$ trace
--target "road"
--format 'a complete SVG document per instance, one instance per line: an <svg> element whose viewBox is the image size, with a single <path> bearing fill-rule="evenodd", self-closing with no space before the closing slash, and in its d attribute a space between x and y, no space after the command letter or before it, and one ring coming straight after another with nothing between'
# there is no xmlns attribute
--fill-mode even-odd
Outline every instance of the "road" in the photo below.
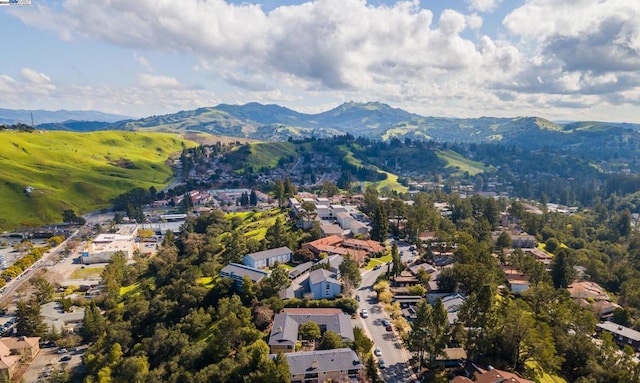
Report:
<svg viewBox="0 0 640 383"><path fill-rule="evenodd" d="M408 362L410 355L404 348L401 341L395 331L387 332L381 321L389 318L384 311L381 305L377 304L377 297L373 287L378 276L387 270L384 267L378 270L365 271L362 276L362 280L361 285L356 294L360 297L359 310L363 309L367 309L369 314L368 318L359 317L356 321L355 325L362 327L370 338L374 341L374 347L380 347L387 368L380 370L385 381L389 383L400 382L410 382L414 377L410 369Z"/></svg>
<svg viewBox="0 0 640 383"><path fill-rule="evenodd" d="M8 297L12 297L15 292L34 275L35 275L37 270L48 267L51 260L57 259L65 249L67 242L72 239L78 234L78 230L77 230L59 245L45 253L40 260L35 263L28 269L18 276L7 283L4 288L1 297L2 301L6 301Z"/></svg>

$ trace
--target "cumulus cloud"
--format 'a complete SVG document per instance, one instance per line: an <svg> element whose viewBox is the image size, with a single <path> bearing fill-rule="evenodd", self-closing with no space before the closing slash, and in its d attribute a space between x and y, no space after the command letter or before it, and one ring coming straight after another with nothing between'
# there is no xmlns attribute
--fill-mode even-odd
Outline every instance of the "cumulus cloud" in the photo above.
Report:
<svg viewBox="0 0 640 383"><path fill-rule="evenodd" d="M468 4L469 10L473 11L484 12L493 12L500 4L503 0L464 0Z"/></svg>
<svg viewBox="0 0 640 383"><path fill-rule="evenodd" d="M437 15L421 7L419 0L399 1L389 5L375 5L364 0L319 0L293 5L281 6L267 12L258 5L244 3L232 4L222 0L184 0L178 3L170 0L63 0L51 6L38 5L21 11L7 10L27 24L56 31L66 40L87 38L135 50L134 58L146 73L137 76L129 102L142 105L155 98L144 92L160 89L172 94L185 106L198 100L208 105L216 98L250 101L289 101L301 98L347 100L383 100L406 106L420 113L445 115L485 113L488 104L498 113L555 106L590 105L598 99L607 103L633 103L638 101L640 81L640 2L624 0L526 0L503 19L506 34L497 36L480 35L484 20L479 14L494 12L498 6L510 4L501 0L465 0L470 14L448 9ZM143 54L149 51L192 56L197 64L192 69L212 81L224 82L227 93L214 95L209 91L189 88L176 78L157 73ZM25 84L38 80L52 83L34 71L20 74ZM109 93L112 88L91 88L87 94ZM11 82L0 77L0 89ZM177 106L166 100L164 106ZM164 92L153 96L164 98Z"/></svg>
<svg viewBox="0 0 640 383"><path fill-rule="evenodd" d="M181 84L177 79L173 77L157 75L153 75L144 73L138 75L138 84L145 88L161 88L166 89L177 88L181 88Z"/></svg>

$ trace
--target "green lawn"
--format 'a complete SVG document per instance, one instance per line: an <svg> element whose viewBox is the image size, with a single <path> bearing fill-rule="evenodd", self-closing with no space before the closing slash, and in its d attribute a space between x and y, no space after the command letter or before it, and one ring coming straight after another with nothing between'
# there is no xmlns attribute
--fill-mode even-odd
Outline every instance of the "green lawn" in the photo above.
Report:
<svg viewBox="0 0 640 383"><path fill-rule="evenodd" d="M121 193L137 187L161 189L171 181L173 171L167 162L170 157L179 153L184 146L194 146L193 142L183 140L174 134L118 131L107 131L84 133L53 131L32 133L1 131L0 136L0 197L3 202L0 212L0 230L9 230L23 226L36 226L45 223L60 222L62 210L73 209L79 214L109 205L111 199ZM33 189L29 192L24 191L27 186Z"/></svg>
<svg viewBox="0 0 640 383"><path fill-rule="evenodd" d="M526 362L525 361L526 366L531 369L536 369L541 371L542 372L542 376L543 377L539 378L539 383L567 383L567 381L563 378L556 375L551 375L541 370L540 366L539 366L538 362L531 360Z"/></svg>
<svg viewBox="0 0 640 383"><path fill-rule="evenodd" d="M371 258L369 263L365 268L366 270L370 270L377 265L383 265L392 260L392 256L391 255L387 255L379 258Z"/></svg>
<svg viewBox="0 0 640 383"><path fill-rule="evenodd" d="M437 156L447 162L446 168L455 168L459 169L459 174L461 175L467 172L472 176L492 169L492 167L486 167L483 163L475 161L469 159L464 157L458 153L451 150L444 151L438 151Z"/></svg>
<svg viewBox="0 0 640 383"><path fill-rule="evenodd" d="M74 271L69 279L85 279L100 278L103 270L104 266L100 267L90 267L80 268Z"/></svg>

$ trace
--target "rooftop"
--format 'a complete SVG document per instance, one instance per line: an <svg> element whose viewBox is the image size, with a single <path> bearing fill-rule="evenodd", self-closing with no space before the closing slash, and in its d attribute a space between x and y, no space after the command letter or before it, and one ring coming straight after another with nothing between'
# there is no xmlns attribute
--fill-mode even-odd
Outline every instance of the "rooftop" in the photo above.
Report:
<svg viewBox="0 0 640 383"><path fill-rule="evenodd" d="M255 260L268 259L272 257L277 256L284 254L288 254L292 253L291 249L285 246L286 247L281 247L262 251L248 254L245 256L253 258Z"/></svg>
<svg viewBox="0 0 640 383"><path fill-rule="evenodd" d="M621 335L626 338L631 340L640 341L640 332L624 326L619 325L613 322L607 321L602 323L597 324L598 328L605 330L613 334Z"/></svg>
<svg viewBox="0 0 640 383"><path fill-rule="evenodd" d="M340 282L336 279L336 275L328 270L322 269L318 269L313 271L309 274L309 282L313 285L326 281L331 283L340 284Z"/></svg>
<svg viewBox="0 0 640 383"><path fill-rule="evenodd" d="M361 369L364 367L353 350L346 348L339 348L341 349L311 351L288 353L285 354L291 375L300 375L310 373L318 373L334 371L345 371L357 369Z"/></svg>
<svg viewBox="0 0 640 383"><path fill-rule="evenodd" d="M315 322L325 331L331 331L339 335L345 340L354 341L354 336L350 316L344 313L340 309L310 308L296 308L294 309L285 309L280 313L275 315L272 329L269 340L269 345L295 345L298 337L298 328L300 324L311 322Z"/></svg>
<svg viewBox="0 0 640 383"><path fill-rule="evenodd" d="M223 268L220 273L232 276L237 276L241 278L245 276L249 277L252 281L256 282L269 275L269 273L264 271L247 266L241 264L231 263Z"/></svg>

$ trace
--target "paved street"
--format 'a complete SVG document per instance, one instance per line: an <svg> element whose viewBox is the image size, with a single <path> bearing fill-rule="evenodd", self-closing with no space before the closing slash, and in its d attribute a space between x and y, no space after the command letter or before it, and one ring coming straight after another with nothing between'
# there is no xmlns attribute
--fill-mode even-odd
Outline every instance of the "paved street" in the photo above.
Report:
<svg viewBox="0 0 640 383"><path fill-rule="evenodd" d="M364 272L361 286L357 292L360 300L359 305L358 319L355 319L355 325L362 327L368 335L374 342L374 348L379 346L387 368L380 370L385 381L389 383L398 382L410 382L412 378L412 374L407 363L409 356L408 352L402 347L401 340L396 337L395 332L387 332L381 321L389 318L383 310L382 306L378 304L376 294L373 290L373 286L377 277L382 273L386 271L384 267L380 269ZM363 309L367 309L369 314L368 318L362 318L359 311Z"/></svg>

